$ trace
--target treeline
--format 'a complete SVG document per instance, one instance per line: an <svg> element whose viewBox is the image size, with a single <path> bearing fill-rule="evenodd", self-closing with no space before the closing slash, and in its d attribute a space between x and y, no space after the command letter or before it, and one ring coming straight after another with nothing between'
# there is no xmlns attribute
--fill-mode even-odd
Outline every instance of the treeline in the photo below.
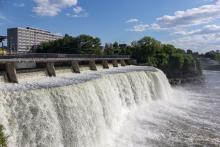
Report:
<svg viewBox="0 0 220 147"><path fill-rule="evenodd" d="M202 57L208 58L219 61L220 63L220 51L218 50L214 51L210 51L204 54L199 55Z"/></svg>
<svg viewBox="0 0 220 147"><path fill-rule="evenodd" d="M44 43L32 49L33 52L42 53L60 53L81 54L114 55L130 55L137 60L138 64L155 66L155 67L159 68L165 72L169 78L181 78L192 77L197 76L201 74L201 69L199 64L197 60L193 56L194 53L189 49L186 53L184 50L176 48L172 45L166 44L162 44L161 42L150 37L145 37L137 41L133 41L130 45L117 43L117 42L105 44L105 46L101 46L101 41L99 38L86 35L82 35L75 37L70 36L66 34L63 39L58 40Z"/></svg>
<svg viewBox="0 0 220 147"><path fill-rule="evenodd" d="M65 35L62 39L54 40L56 41L45 42L39 45L40 46L35 46L32 48L32 52L41 53L58 53L75 54L94 54L101 55L102 53L101 44L101 40L97 37L95 37L87 35L81 35L76 37L68 36L70 35Z"/></svg>

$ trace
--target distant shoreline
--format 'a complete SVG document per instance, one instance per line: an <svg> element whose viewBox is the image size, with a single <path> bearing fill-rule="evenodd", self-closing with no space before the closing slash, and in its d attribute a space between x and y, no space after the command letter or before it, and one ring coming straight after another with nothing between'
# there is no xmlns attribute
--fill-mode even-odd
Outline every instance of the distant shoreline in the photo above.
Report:
<svg viewBox="0 0 220 147"><path fill-rule="evenodd" d="M196 77L181 78L169 78L169 83L174 86L176 85L180 85L190 83L199 83L203 80L203 76L198 76Z"/></svg>

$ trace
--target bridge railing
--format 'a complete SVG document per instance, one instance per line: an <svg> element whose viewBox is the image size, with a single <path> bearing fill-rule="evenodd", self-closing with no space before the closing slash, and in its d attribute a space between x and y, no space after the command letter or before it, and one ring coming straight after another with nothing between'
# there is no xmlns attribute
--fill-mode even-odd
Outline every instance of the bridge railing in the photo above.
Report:
<svg viewBox="0 0 220 147"><path fill-rule="evenodd" d="M74 73L80 73L80 66L87 66L92 70L97 70L96 64L102 65L104 69L110 68L108 64L112 64L113 67L118 67L118 64L121 64L121 66L132 65L136 65L136 61L130 58L132 57L125 55L114 55L110 56L102 55L95 55L69 54L39 53L41 54L35 53L31 53L29 54L21 54L2 56L0 58L0 69L2 69L4 74L5 79L9 82L18 83L16 72L17 68L19 70L25 69L26 72L30 70L26 70L28 69L35 69L40 68L44 70L48 76L56 76L55 66L69 66Z"/></svg>
<svg viewBox="0 0 220 147"><path fill-rule="evenodd" d="M10 55L0 56L0 59L4 59L19 58L130 58L130 56L128 55L102 55L86 54L64 54L48 53L31 53L27 54L18 54Z"/></svg>

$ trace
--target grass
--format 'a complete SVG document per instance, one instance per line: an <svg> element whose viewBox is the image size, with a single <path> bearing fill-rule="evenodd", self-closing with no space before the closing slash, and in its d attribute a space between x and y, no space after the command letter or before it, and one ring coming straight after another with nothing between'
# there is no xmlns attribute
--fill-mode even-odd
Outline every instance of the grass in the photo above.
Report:
<svg viewBox="0 0 220 147"><path fill-rule="evenodd" d="M0 147L7 147L7 138L4 134L3 129L4 131L4 128L1 124L0 127Z"/></svg>

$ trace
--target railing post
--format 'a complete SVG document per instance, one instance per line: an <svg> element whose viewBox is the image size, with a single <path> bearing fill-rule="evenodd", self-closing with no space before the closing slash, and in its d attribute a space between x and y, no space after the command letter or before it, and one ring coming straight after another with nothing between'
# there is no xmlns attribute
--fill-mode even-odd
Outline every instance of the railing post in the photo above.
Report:
<svg viewBox="0 0 220 147"><path fill-rule="evenodd" d="M80 73L79 63L76 61L71 61L71 66L74 73Z"/></svg>
<svg viewBox="0 0 220 147"><path fill-rule="evenodd" d="M102 65L103 63L103 68L105 69L109 69L108 61L107 60L103 60Z"/></svg>
<svg viewBox="0 0 220 147"><path fill-rule="evenodd" d="M124 59L120 60L121 66L126 66L126 64L124 60L122 60Z"/></svg>
<svg viewBox="0 0 220 147"><path fill-rule="evenodd" d="M112 60L113 67L118 67L118 63L117 60Z"/></svg>
<svg viewBox="0 0 220 147"><path fill-rule="evenodd" d="M48 76L52 77L53 75L55 78L56 74L54 64L53 62L48 62L47 64L46 62L46 67L48 75Z"/></svg>
<svg viewBox="0 0 220 147"><path fill-rule="evenodd" d="M89 62L90 70L98 71L97 70L97 68L94 60L90 60Z"/></svg>
<svg viewBox="0 0 220 147"><path fill-rule="evenodd" d="M14 83L18 83L17 75L16 74L16 70L15 63L6 63L6 73L8 82Z"/></svg>

